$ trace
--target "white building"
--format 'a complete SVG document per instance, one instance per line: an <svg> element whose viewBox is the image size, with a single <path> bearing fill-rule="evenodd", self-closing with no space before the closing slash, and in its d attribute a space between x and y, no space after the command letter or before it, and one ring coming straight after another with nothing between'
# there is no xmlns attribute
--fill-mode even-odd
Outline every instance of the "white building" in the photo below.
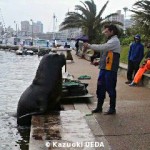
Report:
<svg viewBox="0 0 150 150"><path fill-rule="evenodd" d="M116 16L112 16L107 20L112 21L117 21L122 23L123 25L124 23L124 16L125 15L121 14L121 10L116 11L117 15Z"/></svg>

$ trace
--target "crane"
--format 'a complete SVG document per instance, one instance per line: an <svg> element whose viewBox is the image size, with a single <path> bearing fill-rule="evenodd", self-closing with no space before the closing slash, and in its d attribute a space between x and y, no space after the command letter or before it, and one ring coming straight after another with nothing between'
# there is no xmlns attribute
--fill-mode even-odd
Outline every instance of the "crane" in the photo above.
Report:
<svg viewBox="0 0 150 150"><path fill-rule="evenodd" d="M5 33L6 29L6 28L4 19L1 8L0 9L0 16L1 24L4 30Z"/></svg>

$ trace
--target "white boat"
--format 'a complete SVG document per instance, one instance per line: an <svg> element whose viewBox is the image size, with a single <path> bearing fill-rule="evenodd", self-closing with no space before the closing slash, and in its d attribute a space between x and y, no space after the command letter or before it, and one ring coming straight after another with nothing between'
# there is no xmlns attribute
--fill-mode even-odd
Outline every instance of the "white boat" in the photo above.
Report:
<svg viewBox="0 0 150 150"><path fill-rule="evenodd" d="M33 55L35 53L31 50L26 50L25 53L27 55Z"/></svg>
<svg viewBox="0 0 150 150"><path fill-rule="evenodd" d="M23 55L23 51L19 49L17 50L16 51L16 55Z"/></svg>
<svg viewBox="0 0 150 150"><path fill-rule="evenodd" d="M19 55L33 55L35 53L31 50L24 49L22 45L20 45L18 50L16 50L16 54Z"/></svg>

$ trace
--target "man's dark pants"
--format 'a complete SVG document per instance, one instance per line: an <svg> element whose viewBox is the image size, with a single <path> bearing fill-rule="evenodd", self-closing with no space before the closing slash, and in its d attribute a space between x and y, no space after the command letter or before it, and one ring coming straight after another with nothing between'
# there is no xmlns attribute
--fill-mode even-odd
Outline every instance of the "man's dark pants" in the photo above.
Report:
<svg viewBox="0 0 150 150"><path fill-rule="evenodd" d="M110 108L111 110L115 110L116 104L116 90L117 76L117 72L105 70L101 69L99 75L97 85L97 93L98 103L102 108L102 106L104 102L104 100L106 96L106 92L108 92L110 99Z"/></svg>
<svg viewBox="0 0 150 150"><path fill-rule="evenodd" d="M127 77L128 81L132 81L133 79L133 74L135 77L136 72L138 71L140 62L135 62L130 60L129 59L128 64Z"/></svg>

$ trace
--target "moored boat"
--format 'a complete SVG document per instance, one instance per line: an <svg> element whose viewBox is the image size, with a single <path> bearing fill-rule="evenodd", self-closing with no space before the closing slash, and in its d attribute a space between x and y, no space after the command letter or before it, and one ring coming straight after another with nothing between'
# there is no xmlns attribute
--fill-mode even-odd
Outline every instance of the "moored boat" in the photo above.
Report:
<svg viewBox="0 0 150 150"><path fill-rule="evenodd" d="M23 53L23 51L19 49L17 50L16 51L16 55L22 55Z"/></svg>
<svg viewBox="0 0 150 150"><path fill-rule="evenodd" d="M24 49L22 45L20 45L18 50L16 50L16 55L33 55L34 53L34 51L32 50Z"/></svg>

